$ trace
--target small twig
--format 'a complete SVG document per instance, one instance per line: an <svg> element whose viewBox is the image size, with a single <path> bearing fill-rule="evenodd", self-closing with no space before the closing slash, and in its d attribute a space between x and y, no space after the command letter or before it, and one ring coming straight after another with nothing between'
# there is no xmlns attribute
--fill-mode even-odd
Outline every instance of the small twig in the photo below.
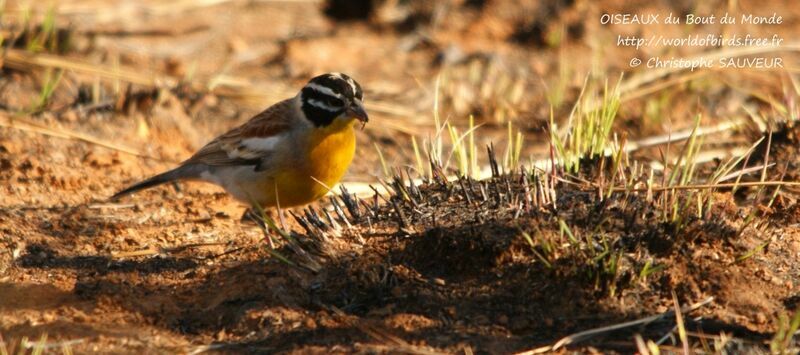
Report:
<svg viewBox="0 0 800 355"><path fill-rule="evenodd" d="M371 325L359 320L350 320L344 312L335 306L328 306L320 304L323 307L329 310L341 318L344 322L354 326L366 334L379 342L388 343L386 350L390 353L400 353L426 355L437 355L442 353L437 351L411 344L401 338L391 334L387 331Z"/></svg>
<svg viewBox="0 0 800 355"><path fill-rule="evenodd" d="M589 339L599 335L627 328L646 325L672 316L676 311L670 310L663 313L643 318L636 320L608 326L596 328L576 333L563 338L551 346L547 346L519 353L516 355L527 355L538 354L555 351L565 346ZM715 297L708 297L700 302L680 308L681 313L688 313L698 309L712 302Z"/></svg>
<svg viewBox="0 0 800 355"><path fill-rule="evenodd" d="M103 203L98 203L96 204L91 204L87 206L87 208L92 209L123 209L132 208L136 206L136 204L125 204Z"/></svg>
<svg viewBox="0 0 800 355"><path fill-rule="evenodd" d="M143 250L127 252L111 252L111 258L122 258L144 256L148 256L164 254L172 254L179 253L187 249L210 246L221 246L227 243L213 242L207 243L194 243L176 246L174 247L153 247Z"/></svg>
<svg viewBox="0 0 800 355"><path fill-rule="evenodd" d="M399 206L395 199L391 199L391 203L397 213L398 219L401 229L406 230L409 228L409 224L405 215L401 208Z"/></svg>
<svg viewBox="0 0 800 355"><path fill-rule="evenodd" d="M91 36L125 37L130 36L151 37L172 36L187 35L208 30L209 30L210 26L206 24L200 24L185 28L177 28L169 26L159 28L137 29L114 28L110 29L101 28L97 29L78 30L77 32L84 35Z"/></svg>
<svg viewBox="0 0 800 355"><path fill-rule="evenodd" d="M672 186L656 186L648 188L612 187L614 192L639 192L654 191L659 192L677 190L690 190L713 189L740 187L750 187L773 186L800 186L800 182L784 181L767 181L759 182L754 182L727 183L711 184L680 185Z"/></svg>
<svg viewBox="0 0 800 355"><path fill-rule="evenodd" d="M247 247L237 247L226 251L219 254L215 254L205 258L200 258L203 259L210 260L219 258L227 255L236 253L243 250L248 250L248 251L257 249L258 248L254 246L251 246Z"/></svg>

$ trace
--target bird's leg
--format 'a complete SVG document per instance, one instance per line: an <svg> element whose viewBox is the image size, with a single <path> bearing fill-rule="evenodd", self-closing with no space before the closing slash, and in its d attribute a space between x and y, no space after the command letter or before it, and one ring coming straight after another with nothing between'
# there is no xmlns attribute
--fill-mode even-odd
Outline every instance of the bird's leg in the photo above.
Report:
<svg viewBox="0 0 800 355"><path fill-rule="evenodd" d="M262 229L264 233L264 237L267 241L268 245L269 245L270 249L275 249L275 246L272 238L268 229L264 228L265 229Z"/></svg>
<svg viewBox="0 0 800 355"><path fill-rule="evenodd" d="M287 231L286 223L283 211L284 210L279 207L277 208L278 212L279 220L280 221L282 230Z"/></svg>
<svg viewBox="0 0 800 355"><path fill-rule="evenodd" d="M268 227L265 222L260 215L251 208L248 208L244 213L241 218L242 222L248 221L252 221L256 223L260 228L264 234L264 238L265 238L268 244L271 249L276 249L274 244Z"/></svg>
<svg viewBox="0 0 800 355"><path fill-rule="evenodd" d="M275 199L276 207L281 225L282 230L286 231L287 230L284 216L283 211L281 207L278 188L276 183L274 186L275 188Z"/></svg>

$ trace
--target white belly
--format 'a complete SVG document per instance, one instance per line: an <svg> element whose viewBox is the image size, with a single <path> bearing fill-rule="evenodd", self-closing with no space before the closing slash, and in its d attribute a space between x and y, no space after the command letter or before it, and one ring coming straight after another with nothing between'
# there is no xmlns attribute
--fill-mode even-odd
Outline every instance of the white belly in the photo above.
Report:
<svg viewBox="0 0 800 355"><path fill-rule="evenodd" d="M263 187L265 183L272 180L266 171L255 171L254 166L219 166L213 168L213 172L208 171L201 174L201 179L213 183L222 187L237 200L250 205L254 202L263 201L267 198L265 189Z"/></svg>

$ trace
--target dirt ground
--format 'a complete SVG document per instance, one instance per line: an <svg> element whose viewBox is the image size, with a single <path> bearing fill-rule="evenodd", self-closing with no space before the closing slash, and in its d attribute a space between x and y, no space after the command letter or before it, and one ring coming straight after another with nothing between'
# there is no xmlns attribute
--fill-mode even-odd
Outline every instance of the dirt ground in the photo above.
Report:
<svg viewBox="0 0 800 355"><path fill-rule="evenodd" d="M599 24L603 12L704 13L727 9L735 13L782 14L781 26L704 26L703 31L726 31L800 38L800 8L787 1L468 1L121 1L73 0L56 2L54 21L56 39L34 48L47 23L48 4L10 0L0 15L4 54L0 61L0 348L14 349L45 336L45 351L83 353L514 353L550 346L569 334L661 314L661 318L645 325L605 332L547 352L628 353L638 351L636 336L659 343L661 350L729 353L795 351L795 340L781 338L800 301L800 215L796 186L718 188L707 194L639 191L604 195L593 182L619 179L607 160L586 160L577 176L518 170L480 179L463 178L448 182L419 172L411 138L421 146L437 140L434 112L464 133L473 115L479 166L491 165L484 147L493 143L499 161L519 131L522 162L548 160L553 154L548 132L550 119L563 128L586 80L630 83L651 80L624 93L614 129L619 141L644 142L645 138L689 130L699 114L703 128L734 121L736 126L704 136L694 184L701 184L721 165L767 135L744 164L758 168L742 176L742 182L799 180L797 53L780 52L787 68L771 70L706 70L647 79L648 70L628 67L631 56L697 54L697 49L627 48L614 45L618 35L682 34L686 27ZM271 251L258 225L240 220L245 208L214 185L185 182L145 191L113 204L107 197L131 183L174 166L212 138L298 90L310 76L329 71L347 72L363 85L371 122L358 135L358 153L344 181L353 190L371 184L391 191L382 197L365 188L287 212L287 224L298 244L283 241ZM686 140L632 149L629 165L618 171L645 186L641 169L680 155ZM689 338L682 341L673 309L709 300L681 316ZM669 221L671 197L691 212ZM39 104L48 82L59 75L55 89ZM382 161L404 174L386 177ZM444 175L455 175L450 158L442 169Z"/></svg>

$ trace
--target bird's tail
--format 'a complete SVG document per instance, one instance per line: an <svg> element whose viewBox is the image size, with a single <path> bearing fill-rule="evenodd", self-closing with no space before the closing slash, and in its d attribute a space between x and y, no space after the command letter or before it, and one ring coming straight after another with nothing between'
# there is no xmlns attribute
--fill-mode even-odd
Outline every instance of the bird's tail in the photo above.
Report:
<svg viewBox="0 0 800 355"><path fill-rule="evenodd" d="M126 188L114 194L109 200L114 201L122 197L135 192L157 186L166 183L179 180L192 179L197 179L202 171L201 167L194 165L184 165L149 178Z"/></svg>

